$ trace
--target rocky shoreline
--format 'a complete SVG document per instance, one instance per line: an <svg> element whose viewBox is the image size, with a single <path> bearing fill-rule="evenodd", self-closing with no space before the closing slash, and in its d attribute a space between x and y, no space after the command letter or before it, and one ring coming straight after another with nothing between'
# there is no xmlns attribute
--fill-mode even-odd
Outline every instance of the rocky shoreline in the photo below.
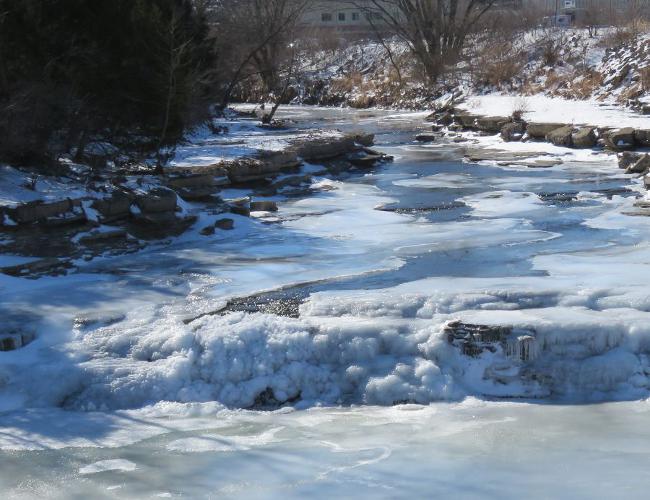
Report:
<svg viewBox="0 0 650 500"><path fill-rule="evenodd" d="M301 171L301 165L308 164L322 166L324 171L335 175L345 170L370 168L379 162L390 161L390 157L370 148L374 141L373 135L335 133L324 135L317 134L293 141L289 148L280 151L260 150L254 155L225 160L209 165L170 167L161 172L146 167L96 173L84 166L69 165L68 171L59 178L66 178L66 190L81 192L79 196L42 199L0 206L0 232L3 253L29 258L28 262L0 267L0 272L14 277L35 278L65 274L78 267L78 261L90 261L99 255L112 255L137 251L149 242L179 236L198 223L198 217L186 208L188 204L197 204L215 220L211 224L200 229L200 235L207 236L234 229L235 223L230 214L248 217L254 212L277 212L277 202L268 199L275 195L308 194L311 175ZM219 195L220 191L229 188L251 191L254 195L224 200ZM28 182L30 175L13 169ZM77 173L81 170L86 175L84 179Z"/></svg>
<svg viewBox="0 0 650 500"><path fill-rule="evenodd" d="M578 125L558 122L552 123L527 121L515 114L511 116L484 116L471 113L448 102L437 103L436 109L426 118L426 122L432 122L431 131L419 134L415 139L425 142L434 142L439 135L459 141L465 141L458 134L465 132L471 132L483 135L498 135L504 143L513 142L544 142L560 147L575 149L589 149L617 154L619 167L627 174L637 175L644 178L644 186L650 190L650 129L642 129L630 127L619 128L588 125ZM467 157L474 162L483 159L500 159L491 155L469 153ZM554 166L551 159L549 163L540 166Z"/></svg>

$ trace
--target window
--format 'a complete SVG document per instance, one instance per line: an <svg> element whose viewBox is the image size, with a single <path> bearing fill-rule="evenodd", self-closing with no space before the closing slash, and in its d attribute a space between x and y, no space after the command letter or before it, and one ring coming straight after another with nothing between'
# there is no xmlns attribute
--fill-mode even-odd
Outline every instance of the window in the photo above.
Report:
<svg viewBox="0 0 650 500"><path fill-rule="evenodd" d="M344 13L338 13L338 21L341 22L345 22L346 18L346 14Z"/></svg>
<svg viewBox="0 0 650 500"><path fill-rule="evenodd" d="M332 20L332 14L328 13L322 13L322 14L321 18L322 22L331 22Z"/></svg>
<svg viewBox="0 0 650 500"><path fill-rule="evenodd" d="M360 17L358 12L353 12L352 15L352 20L355 21L359 21L359 19Z"/></svg>

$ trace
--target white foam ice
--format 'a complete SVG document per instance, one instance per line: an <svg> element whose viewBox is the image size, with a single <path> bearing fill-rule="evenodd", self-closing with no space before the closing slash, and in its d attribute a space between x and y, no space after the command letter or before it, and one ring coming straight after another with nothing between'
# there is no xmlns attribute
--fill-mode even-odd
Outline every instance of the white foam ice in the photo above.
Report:
<svg viewBox="0 0 650 500"><path fill-rule="evenodd" d="M136 464L127 460L121 459L108 460L100 461L90 464L79 469L79 474L84 475L94 474L109 471L131 472L136 470L137 468Z"/></svg>

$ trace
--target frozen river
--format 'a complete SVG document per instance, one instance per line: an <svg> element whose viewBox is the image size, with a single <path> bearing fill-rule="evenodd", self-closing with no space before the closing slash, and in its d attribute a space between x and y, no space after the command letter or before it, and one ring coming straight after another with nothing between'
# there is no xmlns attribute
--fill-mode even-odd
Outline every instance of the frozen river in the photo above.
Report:
<svg viewBox="0 0 650 500"><path fill-rule="evenodd" d="M650 374L650 218L627 216L641 192L639 181L620 174L614 156L571 153L553 168L531 168L513 161L470 163L461 161L465 144L414 144L414 132L422 127L422 114L286 108L281 113L302 129L321 127L375 132L377 147L396 159L368 173L314 177L314 195L279 198L280 209L273 220L237 218L234 234L210 239L194 234L129 255L88 262L75 275L31 281L5 277L0 280L0 305L5 324L32 328L39 338L23 350L0 354L0 488L2 498L249 498L360 497L387 498L453 496L460 498L647 498L650 434L648 429ZM533 334L537 356L524 362L507 357L500 347L471 358L448 344L442 327L450 320L513 327ZM258 299L243 301L228 314L213 314L232 299L262 293Z"/></svg>

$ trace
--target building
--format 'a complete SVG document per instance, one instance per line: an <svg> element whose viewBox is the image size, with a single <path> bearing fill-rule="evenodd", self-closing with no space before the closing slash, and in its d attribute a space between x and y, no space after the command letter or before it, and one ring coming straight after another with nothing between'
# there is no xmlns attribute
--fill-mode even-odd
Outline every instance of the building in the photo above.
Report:
<svg viewBox="0 0 650 500"><path fill-rule="evenodd" d="M381 22L381 16L372 12L371 3L366 0L316 0L312 6L307 10L303 16L302 22L303 26L313 29L335 31L344 34L360 34L367 33L372 30L374 25Z"/></svg>
<svg viewBox="0 0 650 500"><path fill-rule="evenodd" d="M539 19L555 25L592 24L611 24L623 21L627 18L632 19L650 16L650 0L498 0L495 6L495 11L517 11L523 9L535 12ZM368 0L315 0L314 4L304 13L302 23L304 28L331 31L342 34L368 34L374 26L380 26L381 16L372 12L372 2Z"/></svg>

